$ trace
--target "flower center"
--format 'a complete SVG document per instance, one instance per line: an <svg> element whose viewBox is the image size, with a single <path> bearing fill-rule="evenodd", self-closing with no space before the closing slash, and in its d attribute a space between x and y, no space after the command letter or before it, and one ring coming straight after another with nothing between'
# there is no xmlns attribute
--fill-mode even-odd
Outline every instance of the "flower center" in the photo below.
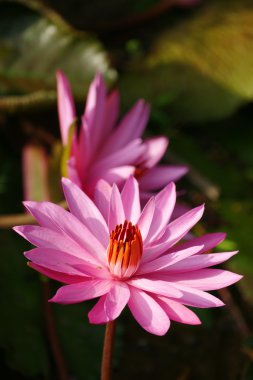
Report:
<svg viewBox="0 0 253 380"><path fill-rule="evenodd" d="M132 223L126 220L123 225L117 225L110 235L110 242L107 251L107 258L110 271L115 277L120 278L127 278L132 276L136 271L138 269L143 250L143 246L141 233L137 225L132 225Z"/></svg>
<svg viewBox="0 0 253 380"><path fill-rule="evenodd" d="M143 166L143 167L140 165L135 168L134 177L137 179L141 178L144 173L145 173L147 169Z"/></svg>

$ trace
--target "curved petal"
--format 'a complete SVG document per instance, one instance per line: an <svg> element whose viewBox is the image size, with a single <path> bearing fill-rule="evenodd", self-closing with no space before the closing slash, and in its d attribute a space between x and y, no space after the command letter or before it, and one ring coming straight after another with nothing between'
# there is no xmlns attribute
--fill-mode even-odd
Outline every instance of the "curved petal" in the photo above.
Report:
<svg viewBox="0 0 253 380"><path fill-rule="evenodd" d="M141 210L140 201L139 190L139 186L137 180L132 176L130 176L128 180L126 182L121 193L121 196L125 214L126 219L134 224L136 224L140 216Z"/></svg>
<svg viewBox="0 0 253 380"><path fill-rule="evenodd" d="M89 127L85 118L83 116L81 119L81 127L79 133L77 147L75 155L77 171L81 182L84 183L86 178L87 178L87 172L89 168L91 161L93 150L94 150L92 142L92 132Z"/></svg>
<svg viewBox="0 0 253 380"><path fill-rule="evenodd" d="M176 274L168 273L163 279L171 282L176 285L180 283L181 284L198 289L207 291L220 289L235 283L240 280L243 276L228 271L217 269L199 269L201 270L194 271L187 273L180 273Z"/></svg>
<svg viewBox="0 0 253 380"><path fill-rule="evenodd" d="M73 267L91 278L94 278L108 280L112 280L113 278L108 268L96 265L92 265L88 264L88 266L86 263L84 264L73 265Z"/></svg>
<svg viewBox="0 0 253 380"><path fill-rule="evenodd" d="M106 147L107 146L106 141L108 138L113 132L113 128L115 127L119 113L120 95L118 90L113 90L110 94L106 96L105 109L104 113L103 128L102 128L100 141L104 141L105 143L101 146L100 152L98 152L98 155L100 159L104 157L107 157L108 152L104 155L103 145Z"/></svg>
<svg viewBox="0 0 253 380"><path fill-rule="evenodd" d="M164 230L168 223L170 219L175 206L176 200L176 188L173 182L168 185L161 191L155 196L155 210L151 226L147 237L145 242L151 242L157 238Z"/></svg>
<svg viewBox="0 0 253 380"><path fill-rule="evenodd" d="M175 251L175 252L164 255L152 261L141 263L136 274L137 275L139 275L147 273L152 273L158 271L168 271L170 268L170 266L178 262L184 261L188 256L192 256L193 255L200 249L199 246L194 247L194 246L188 248L184 250Z"/></svg>
<svg viewBox="0 0 253 380"><path fill-rule="evenodd" d="M153 137L155 138L146 139L144 142L145 148L145 153L142 158L140 165L146 168L151 168L155 166L160 160L165 153L167 149L168 145L168 141L169 142L167 138L163 136Z"/></svg>
<svg viewBox="0 0 253 380"><path fill-rule="evenodd" d="M170 223L167 228L166 231L161 240L164 241L166 240L172 244L176 244L180 239L186 235L189 231L201 218L203 214L204 210L204 205L203 205L196 207L181 216Z"/></svg>
<svg viewBox="0 0 253 380"><path fill-rule="evenodd" d="M112 285L112 281L96 280L87 280L87 281L79 283L67 285L59 288L54 297L53 297L48 301L64 304L71 304L78 303L101 296L109 292Z"/></svg>
<svg viewBox="0 0 253 380"><path fill-rule="evenodd" d="M124 117L120 123L106 143L103 149L102 154L105 156L113 150L117 150L123 147L128 144L132 140L138 138L142 135L148 120L149 116L149 107L147 103L146 104L141 98L133 107Z"/></svg>
<svg viewBox="0 0 253 380"><path fill-rule="evenodd" d="M96 205L100 211L106 221L108 221L109 209L112 187L105 181L101 179L97 182L94 193L94 201Z"/></svg>
<svg viewBox="0 0 253 380"><path fill-rule="evenodd" d="M140 278L136 277L127 280L127 283L132 286L155 294L163 295L167 297L178 298L180 298L182 295L181 291L178 291L171 282L167 281L159 280L154 279L156 278L150 279L142 277Z"/></svg>
<svg viewBox="0 0 253 380"><path fill-rule="evenodd" d="M188 168L185 166L183 166L158 165L143 173L139 180L140 186L141 189L147 191L157 190L162 188L171 182L175 182L188 172Z"/></svg>
<svg viewBox="0 0 253 380"><path fill-rule="evenodd" d="M109 233L107 225L103 217L98 209L88 196L77 186L70 181L70 180L66 178L62 178L62 184L64 193L70 212L80 220L93 234L97 239L101 241L104 247L107 248L109 241Z"/></svg>
<svg viewBox="0 0 253 380"><path fill-rule="evenodd" d="M25 225L23 226L17 226L13 228L17 233L34 245L43 248L50 248L54 249L61 250L72 255L81 259L85 260L86 252L83 248L66 235L60 233L56 231L44 227L29 225Z"/></svg>
<svg viewBox="0 0 253 380"><path fill-rule="evenodd" d="M87 254L89 253L94 262L96 261L104 264L106 261L105 248L97 238L90 232L88 228L84 225L73 215L59 206L49 202L24 202L25 206L28 210L36 219L42 226L53 230L59 232L64 235L66 234L69 238L73 239L76 243L83 247Z"/></svg>
<svg viewBox="0 0 253 380"><path fill-rule="evenodd" d="M168 253L178 249L184 249L188 248L192 246L204 246L196 253L200 254L208 251L220 244L226 238L226 234L224 233L208 233L210 234L206 234L199 237L195 237L184 243L180 244L180 246L173 247L168 250Z"/></svg>
<svg viewBox="0 0 253 380"><path fill-rule="evenodd" d="M158 296L155 298L171 320L181 323L192 325L197 325L201 324L201 322L196 314L192 311L180 303L162 296Z"/></svg>
<svg viewBox="0 0 253 380"><path fill-rule="evenodd" d="M84 261L62 251L46 248L36 248L31 250L24 253L26 258L34 263L54 271L65 273L71 275L96 277L99 278L110 278L107 268L100 267Z"/></svg>
<svg viewBox="0 0 253 380"><path fill-rule="evenodd" d="M198 255L194 254L194 255L171 265L171 266L167 268L167 273L179 273L193 271L211 266L217 265L226 261L233 256L238 253L238 251L234 251L232 252L217 253L209 254L204 254Z"/></svg>
<svg viewBox="0 0 253 380"><path fill-rule="evenodd" d="M94 152L98 145L101 140L103 129L103 123L105 114L106 96L106 88L105 83L101 74L97 74L95 78L91 84L88 92L85 110L83 118L84 117L87 123L88 128L92 137L91 144L92 142L92 152Z"/></svg>
<svg viewBox="0 0 253 380"><path fill-rule="evenodd" d="M101 74L97 74L95 78L91 84L88 92L85 110L82 119L81 127L79 135L79 140L77 156L77 160L78 172L82 182L84 183L86 178L87 170L94 159L99 145L103 136L103 129L105 117L106 95L106 89L104 81Z"/></svg>
<svg viewBox="0 0 253 380"><path fill-rule="evenodd" d="M112 188L109 209L109 216L108 220L109 232L113 231L117 225L123 224L125 220L125 214L124 210L120 193L117 186L114 184Z"/></svg>
<svg viewBox="0 0 253 380"><path fill-rule="evenodd" d="M117 184L118 187L122 186L125 181L129 176L134 174L135 170L135 166L127 165L123 165L125 166L116 167L109 169L104 173L103 174L101 178L108 182L109 184L113 184L113 183Z"/></svg>
<svg viewBox="0 0 253 380"><path fill-rule="evenodd" d="M119 114L120 96L118 90L114 90L106 97L105 112L103 130L102 134L107 137L109 133L110 133L117 121L118 116Z"/></svg>
<svg viewBox="0 0 253 380"><path fill-rule="evenodd" d="M182 296L180 298L175 300L183 304L194 307L201 308L217 307L224 306L224 304L221 300L214 296L208 293L198 289L189 287L178 283L173 285L182 292Z"/></svg>
<svg viewBox="0 0 253 380"><path fill-rule="evenodd" d="M66 145L67 143L69 129L74 120L76 116L74 101L70 85L67 78L61 70L58 70L56 74L57 82L57 97L58 111L62 141L63 145Z"/></svg>
<svg viewBox="0 0 253 380"><path fill-rule="evenodd" d="M105 305L106 295L102 295L92 309L90 311L88 314L88 318L90 323L93 324L102 324L106 323L110 321L109 317L105 312Z"/></svg>
<svg viewBox="0 0 253 380"><path fill-rule="evenodd" d="M102 323L106 323L117 318L121 313L124 308L128 302L130 296L130 292L129 288L126 283L122 282L115 282L111 289L105 296L101 297L97 303L89 313L88 315L90 323L98 324Z"/></svg>
<svg viewBox="0 0 253 380"><path fill-rule="evenodd" d="M87 279L88 280L90 280L90 277L80 276L76 275L72 275L60 272L54 271L29 261L28 266L45 276L51 279L67 284L71 284L83 282Z"/></svg>
<svg viewBox="0 0 253 380"><path fill-rule="evenodd" d="M142 238L144 244L146 243L146 239L148 235L149 231L152 221L154 215L155 207L155 197L152 197L147 203L143 209L139 218L137 222L137 224L139 227L141 232Z"/></svg>
<svg viewBox="0 0 253 380"><path fill-rule="evenodd" d="M167 227L162 237L158 241L153 243L151 246L146 248L143 255L143 262L149 261L154 259L160 256L172 246L176 244L179 240L185 236L189 231L201 218L203 214L204 210L204 204L191 210L185 214L171 222Z"/></svg>
<svg viewBox="0 0 253 380"><path fill-rule="evenodd" d="M147 331L153 334L161 336L165 334L168 330L170 326L170 321L167 315L161 306L149 295L143 291L130 287L130 298L128 304L130 310L137 322Z"/></svg>
<svg viewBox="0 0 253 380"><path fill-rule="evenodd" d="M125 146L118 150L112 150L107 156L102 158L98 157L92 168L91 178L98 178L102 177L102 173L109 169L116 167L127 165L135 165L137 159L141 156L145 149L141 139L135 139Z"/></svg>

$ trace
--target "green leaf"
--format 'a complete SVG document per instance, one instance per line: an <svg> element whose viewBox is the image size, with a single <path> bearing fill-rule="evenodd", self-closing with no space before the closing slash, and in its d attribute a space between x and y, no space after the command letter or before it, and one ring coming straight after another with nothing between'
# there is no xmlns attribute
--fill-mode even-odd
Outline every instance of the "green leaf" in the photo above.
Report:
<svg viewBox="0 0 253 380"><path fill-rule="evenodd" d="M156 96L169 94L174 98L168 103L171 116L174 121L203 121L226 117L235 111L239 106L253 99L253 4L247 1L233 2L228 6L227 2L208 3L191 18L187 18L178 23L173 27L167 27L154 37L150 44L149 52L143 59L128 65L128 72L122 80L121 86L126 95L131 99L143 96L155 103Z"/></svg>
<svg viewBox="0 0 253 380"><path fill-rule="evenodd" d="M102 45L97 38L83 32L76 32L56 14L46 8L38 7L39 2L26 1L30 8L21 4L6 2L0 2L0 74L1 86L0 95L38 94L41 96L35 96L35 101L48 102L54 98L53 93L55 89L55 73L60 67L70 79L75 95L83 97L96 71L102 72L110 84L116 77L116 72L110 66L107 55ZM7 109L8 104L3 102ZM17 103L19 99L15 98Z"/></svg>

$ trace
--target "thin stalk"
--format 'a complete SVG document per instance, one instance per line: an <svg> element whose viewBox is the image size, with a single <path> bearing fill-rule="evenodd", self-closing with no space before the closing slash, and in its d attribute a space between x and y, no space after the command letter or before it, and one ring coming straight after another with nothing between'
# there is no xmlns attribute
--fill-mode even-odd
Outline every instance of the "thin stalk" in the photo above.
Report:
<svg viewBox="0 0 253 380"><path fill-rule="evenodd" d="M116 326L116 322L115 320L107 323L106 325L104 341L103 352L102 357L101 376L101 380L111 380L112 368L112 359L115 334Z"/></svg>

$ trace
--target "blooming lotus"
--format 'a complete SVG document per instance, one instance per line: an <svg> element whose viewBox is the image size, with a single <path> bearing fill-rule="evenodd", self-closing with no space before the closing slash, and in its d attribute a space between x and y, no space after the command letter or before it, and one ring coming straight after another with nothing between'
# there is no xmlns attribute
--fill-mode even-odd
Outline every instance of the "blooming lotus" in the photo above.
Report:
<svg viewBox="0 0 253 380"><path fill-rule="evenodd" d="M199 206L170 222L176 199L175 185L171 183L155 196L150 199L141 212L138 182L131 176L125 184L121 192L115 184L111 187L103 181L99 182L95 192L95 203L76 185L68 179L61 180L69 211L49 202L24 202L25 206L38 222L40 226L15 226L15 231L37 247L25 253L25 257L29 260L29 266L42 274L66 284L59 289L51 301L63 304L73 304L99 297L98 301L88 315L90 323L100 324L116 319L127 304L136 321L146 330L157 335L164 335L169 328L171 320L187 324L200 324L200 319L187 306L205 308L222 306L223 302L207 292L227 286L239 280L241 276L222 269L208 268L223 262L238 252L210 253L204 254L225 239L224 233L213 233L194 238L186 242L180 242L188 232L202 217L204 206Z"/></svg>
<svg viewBox="0 0 253 380"><path fill-rule="evenodd" d="M81 118L80 132L75 129L73 134L71 127L76 119L75 105L68 80L61 71L57 71L58 110L61 134L63 146L70 148L70 155L67 164L67 176L93 198L96 183L102 178L112 185L114 181L120 188L130 175L138 177L143 198L147 199L151 193L162 188L171 181L175 181L182 177L187 171L186 166L158 165L168 146L168 139L162 136L143 140L141 138L147 124L149 116L149 105L143 100L139 100L127 114L118 122L119 114L119 92L115 90L108 94L103 78L99 73L89 88L85 110Z"/></svg>

